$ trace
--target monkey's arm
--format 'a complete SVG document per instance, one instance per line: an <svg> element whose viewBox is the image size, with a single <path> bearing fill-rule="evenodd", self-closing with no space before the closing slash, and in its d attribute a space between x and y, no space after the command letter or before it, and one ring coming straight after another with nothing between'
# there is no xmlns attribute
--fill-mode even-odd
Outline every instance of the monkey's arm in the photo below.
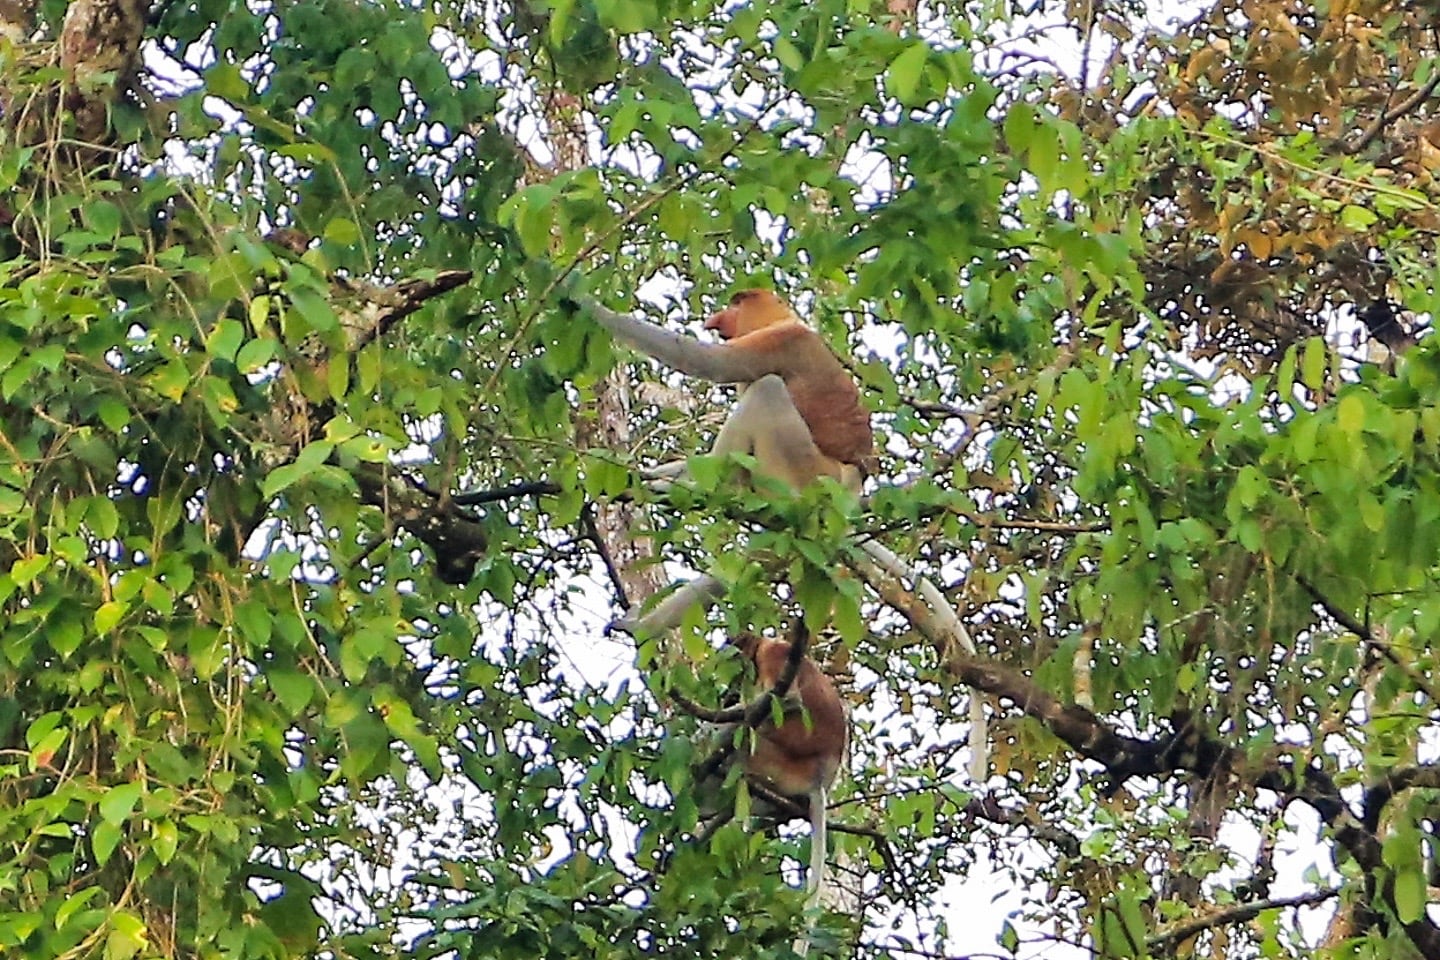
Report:
<svg viewBox="0 0 1440 960"><path fill-rule="evenodd" d="M620 340L684 374L719 383L750 383L769 373L783 373L774 354L750 352L736 349L728 345L703 342L693 337L668 330L644 320L610 310L591 300L583 300L580 304L585 311Z"/></svg>

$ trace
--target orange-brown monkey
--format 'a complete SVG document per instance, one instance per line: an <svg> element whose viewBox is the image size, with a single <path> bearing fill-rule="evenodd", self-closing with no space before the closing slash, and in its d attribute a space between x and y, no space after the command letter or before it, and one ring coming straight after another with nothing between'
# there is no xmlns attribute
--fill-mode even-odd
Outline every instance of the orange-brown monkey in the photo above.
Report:
<svg viewBox="0 0 1440 960"><path fill-rule="evenodd" d="M717 331L724 343L707 343L623 314L591 308L597 320L620 339L681 372L715 382L744 384L740 397L710 451L715 454L746 453L756 457L760 471L783 480L797 490L821 476L829 476L856 491L875 453L869 413L861 404L858 386L823 339L799 319L786 303L769 290L745 290L733 296L728 306L711 316L703 327ZM658 467L655 476L674 477L683 472L683 462Z"/></svg>
<svg viewBox="0 0 1440 960"><path fill-rule="evenodd" d="M832 681L808 655L802 659L786 699L785 715L779 726L768 720L758 728L756 742L744 762L745 773L771 786L774 791L789 798L810 797L816 789L828 791L843 760L848 742L848 723L844 705ZM734 645L755 664L758 685L763 689L772 689L784 671L792 643L760 637L748 632L738 635ZM812 817L817 813L812 800ZM824 797L819 802L823 811Z"/></svg>
<svg viewBox="0 0 1440 960"><path fill-rule="evenodd" d="M710 317L703 326L717 331L723 342L709 343L588 303L589 312L616 337L681 372L715 382L743 384L741 395L710 450L717 455L740 453L754 456L759 472L781 479L796 490L825 475L857 493L874 457L873 431L857 385L821 336L804 324L784 301L768 290L746 290L734 295L727 306ZM643 618L616 620L616 628L656 633L678 625L689 606L718 599L723 585L707 573L683 586ZM683 460L657 466L648 476L668 480L684 475Z"/></svg>
<svg viewBox="0 0 1440 960"><path fill-rule="evenodd" d="M829 790L844 759L848 744L849 723L844 705L832 681L807 654L800 661L784 700L784 715L777 725L771 717L757 726L741 762L746 775L777 794L807 806L812 829L810 866L807 881L810 908L819 903L826 859L826 812ZM759 687L772 691L786 669L793 642L800 642L800 632L792 642L764 638L748 632L737 635L733 644L754 663ZM723 729L722 743L735 736L736 724ZM808 938L802 938L797 948L803 956L808 945ZM772 811L765 804L755 807L764 815ZM702 791L711 785L702 783Z"/></svg>

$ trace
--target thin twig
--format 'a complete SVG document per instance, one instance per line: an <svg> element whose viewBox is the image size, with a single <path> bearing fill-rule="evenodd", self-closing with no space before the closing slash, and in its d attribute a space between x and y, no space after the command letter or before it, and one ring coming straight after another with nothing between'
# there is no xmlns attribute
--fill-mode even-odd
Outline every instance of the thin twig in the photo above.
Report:
<svg viewBox="0 0 1440 960"><path fill-rule="evenodd" d="M1372 647L1398 668L1416 688L1425 694L1436 707L1440 707L1440 695L1427 678L1401 657L1390 644L1374 635L1372 630L1329 600L1305 577L1297 575L1295 580L1327 614L1344 628Z"/></svg>

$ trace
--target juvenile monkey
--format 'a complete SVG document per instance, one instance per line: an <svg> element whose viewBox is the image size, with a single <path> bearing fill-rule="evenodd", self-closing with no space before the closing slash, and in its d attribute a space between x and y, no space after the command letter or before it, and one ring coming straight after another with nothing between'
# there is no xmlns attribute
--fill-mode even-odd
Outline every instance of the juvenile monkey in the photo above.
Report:
<svg viewBox="0 0 1440 960"><path fill-rule="evenodd" d="M753 737L742 736L742 767L748 779L808 810L812 831L811 859L807 880L808 906L813 908L820 901L826 858L826 811L829 792L848 748L848 719L845 707L832 681L808 655L802 655L796 665L789 688L784 694L783 718L777 725L765 700L758 703L767 718L754 727ZM798 623L794 640L787 642L742 632L733 641L738 650L754 663L759 688L774 692L791 661L793 644L803 647L808 635ZM700 774L701 790L712 789L720 767L712 762L725 756L722 750ZM739 723L732 722L721 730L720 743L732 744ZM758 804L756 809L762 816L775 813L774 805ZM809 940L804 938L796 947L803 956Z"/></svg>
<svg viewBox="0 0 1440 960"><path fill-rule="evenodd" d="M823 812L825 796L844 758L848 742L848 724L844 705L832 681L807 654L802 658L786 697L784 716L779 725L768 719L758 729L754 746L744 760L744 772L787 798L809 797L812 818L816 815L815 791L820 791L818 809ZM772 690L785 669L793 642L765 638L745 631L733 641L738 650L754 663L759 688ZM819 830L824 831L822 814Z"/></svg>
<svg viewBox="0 0 1440 960"><path fill-rule="evenodd" d="M869 412L862 405L858 386L821 336L804 324L785 302L770 291L754 289L734 294L727 306L707 319L704 329L715 330L723 342L709 343L591 303L586 305L597 321L624 342L683 373L715 382L742 384L740 396L712 446L712 454L744 453L756 458L758 471L781 480L796 490L826 475L856 493L874 460L874 442ZM718 599L723 587L707 573L678 590L643 618L616 621L615 628L658 632L677 626L689 606ZM671 480L685 474L684 460L659 465L650 476Z"/></svg>

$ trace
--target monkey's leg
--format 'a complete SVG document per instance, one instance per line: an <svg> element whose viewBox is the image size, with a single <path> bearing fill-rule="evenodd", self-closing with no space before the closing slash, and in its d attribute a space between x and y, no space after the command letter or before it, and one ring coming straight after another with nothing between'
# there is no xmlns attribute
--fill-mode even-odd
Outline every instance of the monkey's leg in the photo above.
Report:
<svg viewBox="0 0 1440 960"><path fill-rule="evenodd" d="M634 636L654 636L678 626L690 608L698 604L706 611L724 595L724 584L712 575L705 573L683 584L643 616L629 616L617 619L610 624L608 630L619 630Z"/></svg>
<svg viewBox="0 0 1440 960"><path fill-rule="evenodd" d="M710 453L721 455L738 452L756 457L760 471L788 483L797 490L820 476L830 476L858 491L860 475L854 468L824 455L815 444L809 428L794 405L782 378L773 374L764 376L747 387L718 434ZM610 625L611 630L654 635L678 626L689 608L700 603L707 609L723 596L724 585L708 572L680 587L645 616L620 618ZM663 483L684 476L685 464L674 460L645 473Z"/></svg>
<svg viewBox="0 0 1440 960"><path fill-rule="evenodd" d="M754 455L762 472L782 480L798 490L821 475L843 480L842 464L823 454L815 444L810 429L796 408L784 382L778 375L770 374L759 379L747 387L717 436L711 452L720 455L737 452Z"/></svg>
<svg viewBox="0 0 1440 960"><path fill-rule="evenodd" d="M781 480L797 490L820 476L831 476L858 493L863 479L854 465L840 463L822 453L815 444L809 428L795 407L782 378L772 374L762 378L746 388L718 434L709 453L716 455L739 453L755 456L761 472ZM657 493L667 488L670 482L684 478L687 472L685 460L664 463L642 471L642 476Z"/></svg>

